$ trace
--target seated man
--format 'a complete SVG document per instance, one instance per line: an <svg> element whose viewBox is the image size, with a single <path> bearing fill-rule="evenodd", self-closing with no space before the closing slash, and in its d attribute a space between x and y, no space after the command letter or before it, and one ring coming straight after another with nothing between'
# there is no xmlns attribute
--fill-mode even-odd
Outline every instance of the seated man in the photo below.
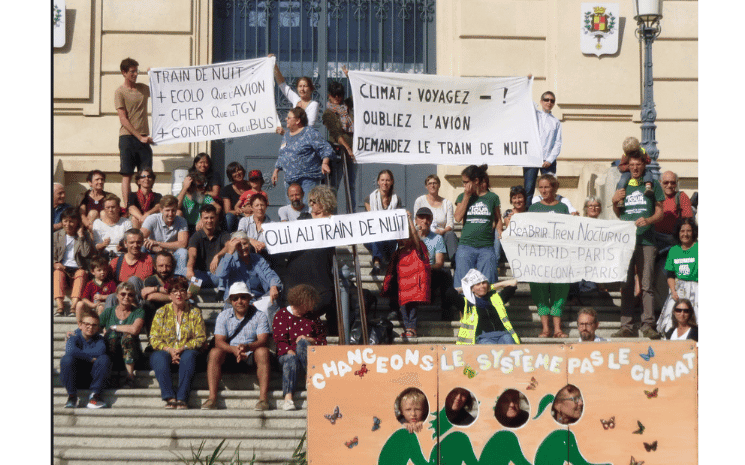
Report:
<svg viewBox="0 0 745 465"><path fill-rule="evenodd" d="M304 193L300 184L294 183L288 187L287 194L291 204L280 207L277 214L282 222L289 221L296 221L303 212L308 212L308 207L303 202Z"/></svg>
<svg viewBox="0 0 745 465"><path fill-rule="evenodd" d="M521 344L520 340L512 326L501 298L495 289L505 285L516 285L516 280L504 281L491 285L483 274L475 269L470 269L461 281L464 297L464 307L461 320L461 326L458 333L456 344Z"/></svg>
<svg viewBox="0 0 745 465"><path fill-rule="evenodd" d="M595 333L599 325L597 318L597 312L592 308L587 307L579 310L578 315L577 323L580 334L579 342L602 342L607 340L596 335Z"/></svg>
<svg viewBox="0 0 745 465"><path fill-rule="evenodd" d="M448 270L443 269L446 255L446 248L442 236L431 231L431 226L433 219L433 214L431 210L425 206L417 210L415 217L415 221L417 233L425 244L429 253L431 276L431 285L430 285L432 296L434 296L436 290L439 290L442 316L443 321L451 321L456 314L451 310L453 307L457 308L459 301L458 295L453 286L453 278Z"/></svg>
<svg viewBox="0 0 745 465"><path fill-rule="evenodd" d="M144 247L152 254L165 250L171 251L176 261L175 274L185 276L188 254L186 249L189 235L186 220L176 214L178 207L178 199L172 195L164 195L160 202L161 212L149 215L142 224L142 232L145 239Z"/></svg>
<svg viewBox="0 0 745 465"><path fill-rule="evenodd" d="M171 302L170 296L165 287L165 283L170 277L174 276L175 260L172 254L166 250L162 250L156 254L155 263L155 273L144 280L143 287L140 294L142 298L141 302L141 306L145 312L145 328L149 336L151 324L156 311L165 304Z"/></svg>
<svg viewBox="0 0 745 465"><path fill-rule="evenodd" d="M89 387L90 393L87 408L95 409L107 407L106 403L101 400L101 393L104 385L110 374L112 363L106 352L106 345L103 337L99 332L100 321L97 313L91 309L85 309L82 313L82 317L78 324L79 328L67 339L65 354L60 361L60 378L66 389L68 396L65 408L75 408L77 404L77 390L78 384L90 379Z"/></svg>
<svg viewBox="0 0 745 465"><path fill-rule="evenodd" d="M217 229L218 216L217 211L212 204L202 205L200 211L203 228L195 233L189 240L188 247L188 262L186 268L186 278L191 280L192 276L202 280L201 288L218 288L219 292L224 290L216 273L220 259L227 253L226 245L230 239L230 235Z"/></svg>
<svg viewBox="0 0 745 465"><path fill-rule="evenodd" d="M125 243L126 253L111 260L110 265L112 270L114 270L113 278L118 283L127 281L134 285L136 293L138 297L136 304L138 307L142 304L140 298L143 286L143 281L149 276L153 274L153 263L152 258L149 254L142 252L142 248L144 241L143 233L138 229L133 228L125 232ZM107 298L105 302L105 308L113 307L119 304L115 293L111 293Z"/></svg>
<svg viewBox="0 0 745 465"><path fill-rule="evenodd" d="M201 409L216 409L218 384L221 378L223 363L235 368L242 362L256 366L260 390L260 396L254 410L267 410L271 407L268 402L268 391L270 372L268 343L269 344L270 327L266 315L248 303L253 297L244 282L236 282L229 288L229 298L231 306L224 310L218 315L214 330L215 338L215 347L210 350L209 354L207 371L209 390L209 397L202 405Z"/></svg>
<svg viewBox="0 0 745 465"><path fill-rule="evenodd" d="M240 282L247 284L253 297L251 304L267 315L267 321L272 321L274 315L279 308L277 300L282 287L279 277L270 267L267 261L260 255L253 252L247 234L242 231L237 231L231 235L231 239L227 244L227 255L220 261L217 272L217 276L222 279L225 286L229 288L233 283ZM227 289L225 295L225 308L229 308L228 295Z"/></svg>
<svg viewBox="0 0 745 465"><path fill-rule="evenodd" d="M52 218L53 232L62 229L61 215L64 210L72 207L65 202L66 198L65 190L63 185L59 183L53 183L53 205Z"/></svg>

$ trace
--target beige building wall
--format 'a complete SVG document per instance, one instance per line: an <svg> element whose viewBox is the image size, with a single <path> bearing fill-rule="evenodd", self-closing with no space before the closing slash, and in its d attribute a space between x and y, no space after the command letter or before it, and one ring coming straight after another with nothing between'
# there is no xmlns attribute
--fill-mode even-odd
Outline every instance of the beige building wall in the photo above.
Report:
<svg viewBox="0 0 745 465"><path fill-rule="evenodd" d="M558 165L562 193L580 208L587 193L598 193L611 161L619 157L622 139L630 135L641 138L640 122L642 49L634 34L632 0L620 0L620 50L613 56L582 55L580 45L582 0L437 0L437 71L442 76L497 76L534 75L534 101L547 89L558 95L554 113L563 124L563 146ZM67 46L54 50L54 180L68 185L68 199L86 187L84 177L93 166L108 172L107 189L119 193L118 119L113 104L113 92L124 81L117 66L127 55L140 61L140 81L147 81L146 70L150 67L197 65L211 63L212 7L211 0L67 0ZM681 175L681 187L690 194L698 188L698 72L698 1L689 0L663 0L662 33L654 45L655 102L658 114L656 135L662 170L672 169ZM154 168L159 177L155 190L166 194L172 169L190 164L195 153L208 150L209 143L163 145L154 149ZM506 206L509 202L508 187L522 183L522 168L492 166L492 185ZM459 167L440 166L438 172L445 181L441 194L453 199L462 190Z"/></svg>

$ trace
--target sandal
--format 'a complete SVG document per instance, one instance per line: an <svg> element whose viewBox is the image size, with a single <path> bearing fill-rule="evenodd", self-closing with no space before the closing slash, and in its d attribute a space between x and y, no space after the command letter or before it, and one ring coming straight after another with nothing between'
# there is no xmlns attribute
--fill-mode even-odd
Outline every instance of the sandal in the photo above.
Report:
<svg viewBox="0 0 745 465"><path fill-rule="evenodd" d="M184 410L188 409L188 405L183 401L176 401L175 404L175 408L180 410Z"/></svg>
<svg viewBox="0 0 745 465"><path fill-rule="evenodd" d="M413 329L406 329L406 330L402 335L403 337L410 338L416 338L417 336L416 331Z"/></svg>
<svg viewBox="0 0 745 465"><path fill-rule="evenodd" d="M556 338L568 338L569 336L565 333L561 331L558 331L554 333L553 337Z"/></svg>
<svg viewBox="0 0 745 465"><path fill-rule="evenodd" d="M168 409L175 409L177 405L177 401L174 399L168 399L170 400L166 400L165 408Z"/></svg>
<svg viewBox="0 0 745 465"><path fill-rule="evenodd" d="M540 338L546 338L550 337L550 333L547 331L543 331L537 336Z"/></svg>

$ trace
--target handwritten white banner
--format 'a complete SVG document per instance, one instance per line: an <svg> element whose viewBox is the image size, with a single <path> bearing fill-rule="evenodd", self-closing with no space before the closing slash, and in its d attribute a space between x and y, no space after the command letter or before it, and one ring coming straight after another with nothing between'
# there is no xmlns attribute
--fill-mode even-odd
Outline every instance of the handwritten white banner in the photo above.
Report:
<svg viewBox="0 0 745 465"><path fill-rule="evenodd" d="M634 250L636 239L636 228L633 222L613 220L603 220L566 215L546 213L521 213L513 215L508 227L502 234L501 244L509 261L514 277L523 282L554 283L567 283L585 280L600 283L625 281L628 268Z"/></svg>
<svg viewBox="0 0 745 465"><path fill-rule="evenodd" d="M263 227L267 250L270 254L303 250L391 240L403 239L409 236L408 222L406 210L402 209L375 211L333 216L326 218L280 222L265 223Z"/></svg>
<svg viewBox="0 0 745 465"><path fill-rule="evenodd" d="M543 164L534 104L531 99L532 80L525 77L499 78L464 78L427 75L352 71L349 75L354 101L354 155L358 163L427 164L464 165L477 164L523 166L536 167Z"/></svg>
<svg viewBox="0 0 745 465"><path fill-rule="evenodd" d="M278 119L275 105L273 72L275 57L179 68L154 68L149 71L152 107L153 139L156 144L167 144L215 140L254 134L275 132Z"/></svg>

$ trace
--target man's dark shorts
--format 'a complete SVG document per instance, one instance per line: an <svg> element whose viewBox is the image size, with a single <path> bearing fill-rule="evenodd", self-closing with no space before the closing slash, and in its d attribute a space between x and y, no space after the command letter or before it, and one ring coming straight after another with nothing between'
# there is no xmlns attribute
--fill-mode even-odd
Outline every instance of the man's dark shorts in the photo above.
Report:
<svg viewBox="0 0 745 465"><path fill-rule="evenodd" d="M119 135L120 164L120 174L125 175L132 175L136 170L140 172L145 169L152 169L152 150L150 144L144 144L138 140L134 135Z"/></svg>

